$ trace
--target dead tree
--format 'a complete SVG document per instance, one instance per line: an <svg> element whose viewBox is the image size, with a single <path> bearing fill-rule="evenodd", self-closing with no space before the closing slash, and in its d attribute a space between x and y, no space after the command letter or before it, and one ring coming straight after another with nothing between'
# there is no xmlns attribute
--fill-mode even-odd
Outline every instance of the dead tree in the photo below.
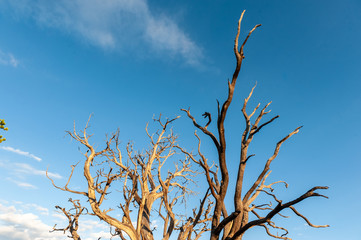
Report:
<svg viewBox="0 0 361 240"><path fill-rule="evenodd" d="M198 207L194 211L195 215L188 217L177 213L176 208L192 190L188 188L188 184L192 183L197 173L191 166L191 162L185 150L176 145L177 137L172 130L168 130L169 125L179 117L163 121L159 118L154 120L159 124L160 128L155 134L149 134L147 125L146 131L151 148L143 152L136 151L130 143L126 146L126 153L124 157L120 148L119 131L111 135L106 142L104 149L98 151L90 141L91 135L88 134L88 122L83 131L77 132L74 125L74 130L67 133L85 148L83 168L87 189L80 191L72 189L69 185L75 169L78 164L71 166L72 170L65 186L61 187L55 184L53 180L47 175L55 187L63 191L83 196L90 206L89 214L97 217L115 229L113 236L118 235L121 239L144 240L154 240L151 224L152 217L158 217L163 220L163 239L168 240L175 231L179 234L178 239L197 239L205 232L210 230L209 223L212 203L206 199L210 196L207 192ZM115 185L115 190L121 193L120 201L118 207L122 213L122 217L118 218L111 214L114 208L104 209L102 206L106 199L112 197L109 191ZM166 171L161 168L172 159L176 162L173 170Z"/></svg>
<svg viewBox="0 0 361 240"><path fill-rule="evenodd" d="M65 215L68 220L68 224L69 225L64 228L56 228L56 223L53 228L54 229L49 232L59 231L63 231L64 235L67 231L69 231L71 235L67 237L74 239L75 240L81 240L81 239L78 233L79 223L79 217L87 212L85 207L82 207L79 200L72 200L70 197L69 202L73 203L73 208L66 210L66 209L59 206L55 206L55 208L61 210L61 212Z"/></svg>
<svg viewBox="0 0 361 240"><path fill-rule="evenodd" d="M253 227L258 226L263 227L269 236L279 239L291 239L287 237L288 231L284 228L277 226L271 219L276 215L281 215L280 212L286 208L290 209L298 216L304 219L309 226L317 228L322 227L328 227L328 225L312 225L309 220L295 209L296 204L310 197L327 197L316 192L317 190L326 189L329 187L319 186L314 187L294 200L285 203L276 196L273 191L273 186L280 183L288 184L283 181L266 184L266 180L270 173L270 165L278 155L281 145L292 136L298 133L301 127L297 128L282 139L277 143L274 152L266 162L264 167L254 182L249 189L245 189L244 182L244 176L246 169L246 165L253 155L248 153L248 149L253 139L261 130L279 117L278 115L262 123L263 118L270 112L267 109L271 103L265 105L257 115L256 113L260 105L253 109L251 113L247 113L247 104L253 94L254 87L249 95L244 101L242 111L245 121L245 128L240 140L240 158L238 164L238 170L237 179L231 180L237 182L234 191L233 211L229 213L225 203L226 194L230 192L228 187L229 183L229 169L227 168L226 147L226 132L224 124L230 104L231 105L239 73L241 69L242 62L245 57L244 52L244 47L252 33L261 25L256 25L248 34L239 48L239 39L241 23L244 14L244 10L239 20L237 32L234 45L234 51L236 59L236 67L231 81L228 81L228 96L224 103L220 106L218 101L218 111L216 125L218 131L216 135L207 129L211 122L211 114L207 112L202 115L209 120L205 126L201 126L191 114L189 109L182 109L192 121L194 126L211 139L217 151L218 158L216 162L220 172L213 170L206 158L200 149L201 141L196 132L195 135L198 140L198 155L197 157L185 151L182 151L203 169L212 195L215 201L215 205L212 217L211 232L211 240L219 239L222 235L223 240L234 239L241 240L244 232ZM254 205L253 203L260 194L264 194L269 197L274 201L275 205L269 204ZM274 234L270 229L281 231L281 235ZM255 120L250 119L254 116Z"/></svg>
<svg viewBox="0 0 361 240"><path fill-rule="evenodd" d="M244 185L244 177L247 164L254 155L248 153L248 149L255 135L278 118L278 116L262 121L268 113L269 103L257 113L260 105L254 108L250 114L247 110L247 105L252 95L254 87L244 102L241 110L245 120L245 128L240 140L240 153L234 194L233 206L225 202L226 194L231 192L228 187L230 179L227 164L225 127L224 123L232 101L238 77L244 57L244 47L251 35L260 25L256 25L248 34L242 44L238 45L243 12L238 23L238 28L235 40L234 51L236 58L236 67L231 81L228 81L228 97L222 105L218 103L216 127L217 133L212 133L208 128L212 123L212 116L208 111L202 115L209 120L202 127L191 114L189 109L182 109L192 121L195 127L199 129L212 140L217 152L216 164L211 164L201 150L201 138L195 133L198 142L197 155L187 151L177 144L177 137L168 127L175 119L168 119L164 122L160 117L155 120L161 128L154 134L150 134L146 128L150 146L148 150L141 152L134 150L132 143L127 145L123 156L119 140L119 131L111 134L102 150L97 150L88 133L88 123L82 131L75 130L67 133L86 149L82 170L85 177L87 187L82 190L76 190L69 187L75 168L79 163L71 166L72 170L66 184L62 187L57 185L50 179L55 187L71 194L83 196L90 206L89 215L96 216L114 229L113 236L118 236L122 239L141 240L152 240L154 230L151 226L151 218L158 217L163 220L162 239L166 240L175 235L180 240L200 239L203 233L210 231L210 240L219 240L242 239L244 233L251 228L258 226L264 228L269 236L279 239L289 239L287 229L279 226L273 221L273 217L277 215L284 216L280 213L285 209L289 209L312 227L325 227L329 225L314 225L294 207L298 203L310 197L326 197L316 192L329 187L317 186L312 188L292 201L284 202L278 198L273 190L275 185L279 184L288 185L283 181L268 183L266 181L271 172L270 166L277 156L282 144L292 136L298 133L301 127L296 128L277 143L273 153L266 161L265 166L256 177L253 183L248 187ZM190 164L196 163L205 173L208 189L191 215L177 213L178 206L187 195L193 191L187 185L193 182L197 172ZM112 197L110 189L114 189L121 193L121 197L116 198L119 202L118 207L122 213L120 219L111 213L115 208L105 208L104 203L108 198ZM259 204L255 201L261 194L270 198L272 202ZM165 171L163 167L172 160L176 160L176 166L171 170ZM273 231L282 231L280 235Z"/></svg>

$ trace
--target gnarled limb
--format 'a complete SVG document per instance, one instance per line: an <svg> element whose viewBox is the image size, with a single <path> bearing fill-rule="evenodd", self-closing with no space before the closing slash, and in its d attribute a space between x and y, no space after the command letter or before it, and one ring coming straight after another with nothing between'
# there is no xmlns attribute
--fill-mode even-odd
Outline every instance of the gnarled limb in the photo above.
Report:
<svg viewBox="0 0 361 240"><path fill-rule="evenodd" d="M68 201L72 203L74 207L68 210L59 206L57 206L54 208L61 210L68 220L68 225L64 228L56 228L56 223L53 228L54 229L49 232L59 231L63 231L65 235L65 231L69 231L71 235L67 237L74 239L75 240L81 240L81 239L77 231L78 231L79 223L78 224L79 218L83 213L85 209L86 213L87 212L86 208L81 206L79 200L72 200L71 197Z"/></svg>
<svg viewBox="0 0 361 240"><path fill-rule="evenodd" d="M203 198L200 202L198 209L193 209L193 217L189 217L183 225L179 228L180 232L177 239L180 240L184 240L199 239L202 235L204 233L211 230L208 225L209 221L213 218L210 216L213 203L208 199L209 195L209 190L211 189L208 189L205 194ZM206 200L208 200L207 206L204 204L206 204Z"/></svg>
<svg viewBox="0 0 361 240"><path fill-rule="evenodd" d="M230 238L227 239L235 239L239 236L240 236L247 230L255 226L263 224L268 222L277 214L283 210L292 206L310 197L321 197L328 198L327 196L314 192L317 190L324 189L328 189L328 187L324 186L316 186L309 190L304 194L297 198L284 204L283 205L282 201L277 199L278 205L264 217L261 218L256 220L251 221L246 224L240 229ZM321 225L318 227L328 227L328 225Z"/></svg>
<svg viewBox="0 0 361 240"><path fill-rule="evenodd" d="M256 154L249 154L248 149L253 140L254 136L261 132L261 130L275 121L279 116L277 115L263 122L264 117L271 111L268 108L272 102L267 103L257 114L260 104L253 108L250 114L247 113L247 105L253 93L255 85L249 94L245 99L241 110L245 120L245 127L242 133L240 144L241 145L237 176L235 180L235 189L233 198L234 204L234 211L228 216L224 201L228 189L229 177L226 158L226 145L225 128L224 123L227 115L228 109L233 99L236 84L244 57L244 47L252 33L261 25L257 25L251 29L239 48L239 40L241 24L244 14L244 10L238 22L237 32L234 44L234 51L236 59L236 66L231 81L228 81L228 95L221 107L217 99L218 107L217 126L218 136L216 136L208 130L208 126L212 123L211 118L211 114L207 112L202 115L209 120L204 127L200 126L191 114L189 110L182 109L192 121L194 126L211 138L217 150L218 158L217 166L220 171L220 177L216 171L213 171L207 162L207 158L201 153L200 146L200 139L196 133L195 135L198 140L198 157L193 156L192 153L188 153L189 158L203 169L212 195L215 200L215 206L212 219L212 223L211 240L219 239L221 233L223 232L222 240L229 239L241 240L244 232L254 226L260 226L264 227L268 235L281 239L290 239L286 236L288 232L285 228L278 226L270 220L275 215L279 215L285 217L280 213L283 208L290 208L299 216L304 219L311 226L318 226L309 223L307 219L293 208L289 203L283 204L273 192L273 186L282 182L287 187L287 183L283 181L278 181L270 184L266 184L266 180L270 173L270 165L278 155L281 145L291 137L299 132L300 127L297 128L277 143L273 153L267 160L264 167L246 192L244 192L244 179L247 162ZM260 204L253 204L261 192L271 196L277 204L276 208L272 206L272 203ZM319 189L324 189L324 187L317 187L299 198L291 202L295 204L311 196L320 196L313 191ZM281 236L275 235L268 230L270 228L281 230L285 233ZM268 212L267 217L262 217L256 211ZM249 219L250 212L256 216L256 220ZM256 116L253 121L252 116Z"/></svg>
<svg viewBox="0 0 361 240"><path fill-rule="evenodd" d="M167 230L164 239L168 239L174 230L179 229L179 225L183 220L174 211L176 205L182 202L178 200L193 192L186 185L192 183L197 173L191 166L191 160L185 150L176 145L177 137L168 127L176 118L163 120L159 117L153 120L161 127L155 134L150 134L146 126L146 132L150 142L149 149L139 152L134 150L132 144L127 144L124 159L119 144L119 130L109 136L103 149L98 151L89 140L91 136L87 133L88 125L81 131L74 130L68 134L86 148L83 172L88 186L86 191L75 191L68 187L76 165L72 165L72 170L67 182L64 187L59 187L50 179L55 187L64 191L85 196L91 207L89 215L96 216L107 223L114 229L113 235L117 235L123 239L139 240L143 239L152 240L154 231L151 227L151 216L154 203L160 204L159 215L164 219ZM103 209L103 204L109 196L111 187L115 182L120 188L122 193L118 207L122 213L120 220L109 213L114 209ZM169 169L168 174L162 167L177 154L184 152L184 158L177 161L173 170ZM193 233L197 232L196 236L200 236L201 232L205 232L207 228L194 228ZM206 224L208 220L201 219L202 224ZM132 214L135 209L136 217ZM167 173L165 178L163 174Z"/></svg>

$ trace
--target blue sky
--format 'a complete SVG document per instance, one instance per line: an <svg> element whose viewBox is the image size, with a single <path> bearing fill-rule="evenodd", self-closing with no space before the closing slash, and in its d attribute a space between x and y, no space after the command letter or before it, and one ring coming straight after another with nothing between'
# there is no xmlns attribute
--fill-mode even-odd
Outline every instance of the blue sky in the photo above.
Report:
<svg viewBox="0 0 361 240"><path fill-rule="evenodd" d="M65 239L65 235L47 232L61 218L54 210L55 205L65 205L69 195L54 189L44 175L47 166L55 180L62 184L67 177L71 165L82 159L77 144L65 135L65 130L71 130L74 122L81 128L92 113L91 128L95 142L101 145L106 134L120 128L122 142L133 141L141 149L147 145L144 128L154 115L162 114L169 117L182 116L173 126L188 150L194 148L193 126L179 109L191 107L192 113L201 121L203 111L216 112L216 99L223 101L226 96L227 79L231 77L235 64L233 44L238 18L245 8L246 12L242 25L243 35L257 24L263 24L252 36L245 49L245 58L237 87L237 91L226 122L229 140L228 159L237 158L239 151L238 139L244 123L241 114L241 102L257 81L252 104L272 102L272 114L282 116L262 133L252 149L257 155L254 165L250 165L250 179L271 153L276 142L298 126L303 125L302 131L284 145L278 158L273 164L272 180L286 180L290 185L287 195L283 195L285 200L292 199L315 185L326 185L331 187L326 193L330 199L309 199L297 207L316 224L331 224L329 229L311 229L294 216L285 224L294 240L339 239L357 240L360 235L358 220L361 191L360 183L361 91L361 2L357 0L329 1L294 0L189 1L161 0L89 0L61 1L29 0L0 0L0 92L2 100L0 118L5 119L9 130L4 134L8 141L0 143L0 176L3 194L0 199L0 239ZM107 230L106 225L99 225L97 219L86 219L86 226L98 226L93 234ZM251 229L247 239L267 238L261 229ZM210 160L214 157L212 147L203 141ZM81 184L80 179L75 179L74 186ZM86 235L90 239L95 239L96 235ZM17 231L11 238L7 234Z"/></svg>

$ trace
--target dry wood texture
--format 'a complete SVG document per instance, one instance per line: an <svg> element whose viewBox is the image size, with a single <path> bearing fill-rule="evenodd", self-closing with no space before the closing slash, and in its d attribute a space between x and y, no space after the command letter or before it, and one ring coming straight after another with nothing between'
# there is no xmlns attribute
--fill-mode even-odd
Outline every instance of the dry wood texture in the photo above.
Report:
<svg viewBox="0 0 361 240"><path fill-rule="evenodd" d="M159 126L159 130L153 134L146 131L150 145L149 149L141 152L134 150L132 143L126 146L124 155L120 149L119 132L110 135L103 149L98 151L89 140L88 125L81 131L75 130L67 133L86 149L82 166L87 188L83 190L75 190L68 187L77 164L71 166L71 170L67 183L61 187L52 182L55 187L63 191L82 196L88 203L90 207L86 213L97 217L116 230L111 234L122 239L142 240L154 240L151 218L155 216L163 220L162 240L173 239L185 240L207 238L214 240L240 240L246 231L256 226L262 227L269 236L279 239L290 239L286 228L278 226L272 219L277 215L284 216L280 213L285 209L289 209L297 216L303 218L310 227L325 227L329 225L314 225L303 215L295 209L295 205L311 197L326 197L316 192L328 188L324 186L316 186L293 200L284 203L273 191L275 186L281 184L287 187L287 183L282 181L270 183L265 183L270 174L271 163L276 159L281 147L289 138L298 133L301 127L297 127L276 144L273 154L269 157L251 185L247 187L243 184L247 164L255 154L248 154L248 149L256 134L276 120L279 116L264 120L269 111L269 103L259 110L260 104L248 113L247 105L251 98L255 87L245 99L241 110L245 121L245 127L240 140L240 157L238 161L236 178L231 180L235 182L235 189L229 189L229 173L226 150L227 143L225 122L234 94L239 73L245 56L244 48L251 35L260 25L256 25L248 34L239 47L239 39L242 20L245 12L243 12L239 20L234 46L236 65L231 81L228 81L228 96L222 105L218 104L216 127L217 133L212 133L208 128L213 123L211 114L207 111L202 115L209 120L204 127L200 125L188 109L182 109L195 127L211 139L217 151L216 163L210 163L201 150L201 138L195 133L198 143L196 155L177 144L177 137L168 126L179 117L164 120L160 117L154 120ZM183 204L183 198L194 191L187 186L195 180L199 167L203 173L208 186L202 190L204 194L190 216L177 213L178 205ZM53 231L70 231L72 239L80 239L77 233L79 216L85 212L79 201L70 200L74 207L69 211L57 206L69 220L69 226ZM116 219L111 213L112 209L105 209L103 203L109 195L112 185L117 186L116 190L123 196L118 200L118 207L122 212L122 217ZM261 194L271 199L265 203L256 205L255 201ZM176 166L171 170L162 168L177 156ZM233 194L233 202L225 202L226 194Z"/></svg>
<svg viewBox="0 0 361 240"><path fill-rule="evenodd" d="M264 228L269 236L280 239L291 239L287 237L288 232L285 228L277 226L271 219L278 214L284 209L289 208L298 216L302 218L312 227L328 227L328 225L314 225L304 216L295 209L294 205L310 197L327 197L316 192L316 190L325 189L329 187L321 186L317 186L311 189L304 194L292 201L285 203L278 199L273 192L273 185L283 183L288 186L286 182L275 182L267 185L266 180L270 173L270 166L277 156L283 143L292 136L298 133L301 127L297 128L282 139L276 145L273 155L269 157L256 179L249 189L244 189L244 177L247 163L254 154L248 154L248 149L256 134L280 116L275 116L261 124L263 119L270 111L267 110L271 102L265 105L256 116L260 104L255 107L249 115L247 112L247 104L251 97L255 88L254 86L245 101L241 110L245 120L245 129L240 140L240 158L238 164L238 171L236 179L232 179L236 184L234 191L229 191L229 173L227 165L225 127L224 123L228 113L228 109L232 102L238 77L244 58L244 48L251 34L261 25L256 25L248 34L240 47L239 44L239 39L242 21L245 11L243 11L239 20L234 46L234 51L236 59L236 67L231 81L228 81L228 96L222 106L218 103L217 128L217 135L207 129L211 122L211 114L207 112L202 115L209 120L203 128L192 115L189 110L182 109L192 121L195 127L200 130L211 139L214 144L218 154L218 163L220 174L218 176L218 169L213 171L206 158L201 152L201 138L196 134L198 141L198 159L194 156L188 155L191 159L203 169L213 198L215 202L215 206L212 218L211 233L211 240L221 239L226 240L234 239L241 240L245 231L255 226L260 226ZM276 204L276 207L269 203L258 205L253 204L254 200L262 193L272 198ZM233 209L232 213L228 213L227 208L230 204L225 202L225 197L227 193L234 194ZM269 228L281 231L281 235L273 234ZM250 212L255 218L255 220L250 220ZM255 120L251 121L253 116L255 116ZM189 154L185 150L184 154Z"/></svg>
<svg viewBox="0 0 361 240"><path fill-rule="evenodd" d="M178 204L184 204L185 196L193 192L188 187L188 183L193 182L197 172L191 168L191 161L188 156L182 153L183 149L176 144L177 137L172 130L168 130L170 124L179 117L162 121L160 116L156 121L160 127L159 131L152 135L146 130L150 144L150 148L143 152L134 151L132 143L126 146L126 160L124 160L119 144L119 131L111 135L106 142L104 149L97 151L89 140L91 136L87 133L88 125L81 132L74 130L68 134L88 150L84 154L83 172L88 188L82 191L71 189L69 186L75 169L79 163L71 166L71 171L66 184L62 187L56 185L52 179L48 176L54 186L59 189L70 193L83 196L90 205L89 214L97 217L116 230L111 234L116 235L123 239L154 239L151 224L151 214L155 215L163 220L163 239L169 239L175 231L179 239L199 239L203 233L209 231L208 224L213 203L209 199L208 191L200 202L198 207L195 207L191 216L180 215L175 210ZM123 214L119 220L109 213L114 209L103 209L102 205L110 193L110 189L113 184L122 187L117 189L123 194L118 206ZM73 203L77 213L73 214L59 207L69 220L69 226L63 229L54 229L54 231L70 231L74 239L80 239L76 233L78 226L78 218L82 212L79 201ZM177 161L173 171L161 169L165 164L177 154L184 156Z"/></svg>

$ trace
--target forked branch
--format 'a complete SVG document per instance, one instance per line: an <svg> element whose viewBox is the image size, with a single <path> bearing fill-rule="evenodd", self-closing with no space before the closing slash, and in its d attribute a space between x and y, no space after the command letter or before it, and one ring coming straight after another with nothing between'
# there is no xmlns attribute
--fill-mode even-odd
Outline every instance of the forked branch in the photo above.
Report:
<svg viewBox="0 0 361 240"><path fill-rule="evenodd" d="M71 210L66 210L66 209L59 206L57 206L54 208L61 210L68 220L68 225L64 228L56 228L56 225L54 225L53 230L49 231L51 232L58 231L63 231L65 235L66 230L67 231L72 235L67 237L72 238L75 240L81 240L81 239L77 231L78 231L79 223L78 224L79 218L83 213L85 209L86 213L87 212L86 208L81 206L79 200L72 200L70 197L69 202L73 203L73 208L69 209Z"/></svg>
<svg viewBox="0 0 361 240"><path fill-rule="evenodd" d="M283 210L287 208L291 208L293 210L291 207L296 204L310 197L320 197L329 198L326 196L315 192L316 190L327 189L329 188L326 186L316 186L309 190L304 194L297 198L284 204L283 204L281 200L279 200L278 205L264 217L261 218L256 220L251 221L246 224L240 229L235 233L233 237L228 239L235 239L239 236L243 234L245 231L254 226L261 225L266 223L270 221L275 215L279 213ZM319 225L321 226L316 226L319 227L328 227L328 225Z"/></svg>

